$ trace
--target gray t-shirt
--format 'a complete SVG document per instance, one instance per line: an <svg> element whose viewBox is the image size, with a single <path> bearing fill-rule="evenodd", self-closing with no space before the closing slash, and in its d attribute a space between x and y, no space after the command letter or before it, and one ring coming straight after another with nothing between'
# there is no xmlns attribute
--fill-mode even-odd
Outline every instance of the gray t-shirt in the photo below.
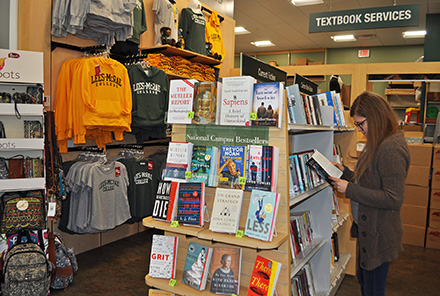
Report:
<svg viewBox="0 0 440 296"><path fill-rule="evenodd" d="M171 3L169 0L154 0L152 11L155 13L155 21L154 25L155 35L155 45L161 45L161 36L160 29L163 27L169 27L171 30L171 36L177 43L178 39L178 23L179 25L178 16L178 10L176 5Z"/></svg>

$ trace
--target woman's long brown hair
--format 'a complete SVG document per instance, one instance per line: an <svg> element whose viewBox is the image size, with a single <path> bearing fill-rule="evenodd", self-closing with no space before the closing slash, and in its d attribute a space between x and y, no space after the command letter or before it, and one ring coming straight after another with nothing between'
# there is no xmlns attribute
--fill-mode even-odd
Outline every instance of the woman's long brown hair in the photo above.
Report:
<svg viewBox="0 0 440 296"><path fill-rule="evenodd" d="M367 139L366 147L361 154L357 163L354 178L358 180L367 170L371 164L375 152L377 148L382 142L383 140L387 138L398 130L398 124L396 115L386 100L379 95L372 92L365 91L357 97L351 107L350 116L358 115L367 119L368 131L366 135Z"/></svg>

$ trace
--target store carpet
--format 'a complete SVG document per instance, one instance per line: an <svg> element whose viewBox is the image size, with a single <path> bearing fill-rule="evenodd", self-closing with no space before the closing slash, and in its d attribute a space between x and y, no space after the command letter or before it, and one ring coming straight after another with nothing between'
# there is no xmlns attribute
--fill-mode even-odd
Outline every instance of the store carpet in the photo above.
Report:
<svg viewBox="0 0 440 296"><path fill-rule="evenodd" d="M121 296L148 295L148 288L145 283L145 276L148 272L148 267L151 243L151 237L153 233L160 233L160 231L151 229L129 237L81 254L77 255L79 270L74 275L74 282L65 290L52 290L51 295L75 296L88 295L116 295ZM387 296L407 295L428 296L440 294L440 282L437 277L440 264L440 250L427 249L420 247L405 245L405 251L391 264L386 292ZM346 275L336 295L341 296L356 296L361 295L356 277Z"/></svg>

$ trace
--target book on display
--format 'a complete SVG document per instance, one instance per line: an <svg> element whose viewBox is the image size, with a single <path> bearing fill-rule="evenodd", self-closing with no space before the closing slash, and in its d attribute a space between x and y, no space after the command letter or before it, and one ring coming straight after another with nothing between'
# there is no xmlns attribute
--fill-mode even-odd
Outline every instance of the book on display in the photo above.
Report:
<svg viewBox="0 0 440 296"><path fill-rule="evenodd" d="M170 142L169 144L165 170L164 171L164 180L176 181L181 182L188 182L189 179L185 176L186 172L191 170L191 165L193 144L188 142Z"/></svg>
<svg viewBox="0 0 440 296"><path fill-rule="evenodd" d="M237 189L244 189L245 183L240 184L240 177L246 177L245 173L246 169L247 157L247 146L235 145L223 145L220 147L219 156L218 183L218 187Z"/></svg>
<svg viewBox="0 0 440 296"><path fill-rule="evenodd" d="M248 156L246 174L246 181L245 190L249 190L256 189L275 192L276 190L278 173L279 155L279 148L272 146L250 145L247 147L248 151Z"/></svg>
<svg viewBox="0 0 440 296"><path fill-rule="evenodd" d="M191 124L191 119L187 114L193 111L194 85L198 80L193 79L176 79L170 81L169 101L167 123L172 124Z"/></svg>
<svg viewBox="0 0 440 296"><path fill-rule="evenodd" d="M231 233L235 234L238 230L241 212L241 208L243 199L243 190L236 189L216 188L209 229L212 231L217 232Z"/></svg>
<svg viewBox="0 0 440 296"><path fill-rule="evenodd" d="M258 83L254 84L252 109L252 113L256 113L256 119L251 121L252 126L273 126L281 128L282 116L282 112L284 96L284 84L280 82L268 82L264 83Z"/></svg>
<svg viewBox="0 0 440 296"><path fill-rule="evenodd" d="M178 245L178 237L170 236L158 235L154 234L152 240L149 271L149 276L155 278L174 279L176 274L176 265Z"/></svg>
<svg viewBox="0 0 440 296"><path fill-rule="evenodd" d="M186 258L182 278L182 283L190 286L198 290L203 290L206 288L206 284L210 265L213 252L213 248L202 245L194 242L190 242L189 244Z"/></svg>
<svg viewBox="0 0 440 296"><path fill-rule="evenodd" d="M200 182L196 183L180 183L178 191L178 198L176 214L176 221L177 221L186 225L203 227L204 223L204 217L205 195L205 188L204 183Z"/></svg>
<svg viewBox="0 0 440 296"><path fill-rule="evenodd" d="M190 182L203 182L207 186L216 186L217 176L217 170L219 151L218 147L210 146L199 146L197 145L193 147L191 167L191 175Z"/></svg>
<svg viewBox="0 0 440 296"><path fill-rule="evenodd" d="M218 294L233 295L231 294L239 295L240 279L241 268L242 248L214 247L210 270L211 278L210 292Z"/></svg>

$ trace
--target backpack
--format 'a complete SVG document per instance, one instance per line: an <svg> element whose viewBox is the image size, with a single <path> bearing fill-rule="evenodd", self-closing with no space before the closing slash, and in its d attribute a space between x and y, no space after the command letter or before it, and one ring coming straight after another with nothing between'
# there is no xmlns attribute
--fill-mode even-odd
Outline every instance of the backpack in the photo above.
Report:
<svg viewBox="0 0 440 296"><path fill-rule="evenodd" d="M50 279L50 265L44 252L40 246L32 241L28 231L21 231L18 236L17 242L6 254L3 266L3 281L1 285L2 295L5 296L20 296L24 295L43 296L47 296L49 291ZM22 242L21 237L25 234L27 238L26 242Z"/></svg>
<svg viewBox="0 0 440 296"><path fill-rule="evenodd" d="M73 273L77 271L78 267L76 257L72 248L66 248L64 244L60 235L56 234L49 233L49 248L48 246L49 254L49 260L53 266L52 267L51 283L50 285L52 289L64 289L73 282Z"/></svg>

